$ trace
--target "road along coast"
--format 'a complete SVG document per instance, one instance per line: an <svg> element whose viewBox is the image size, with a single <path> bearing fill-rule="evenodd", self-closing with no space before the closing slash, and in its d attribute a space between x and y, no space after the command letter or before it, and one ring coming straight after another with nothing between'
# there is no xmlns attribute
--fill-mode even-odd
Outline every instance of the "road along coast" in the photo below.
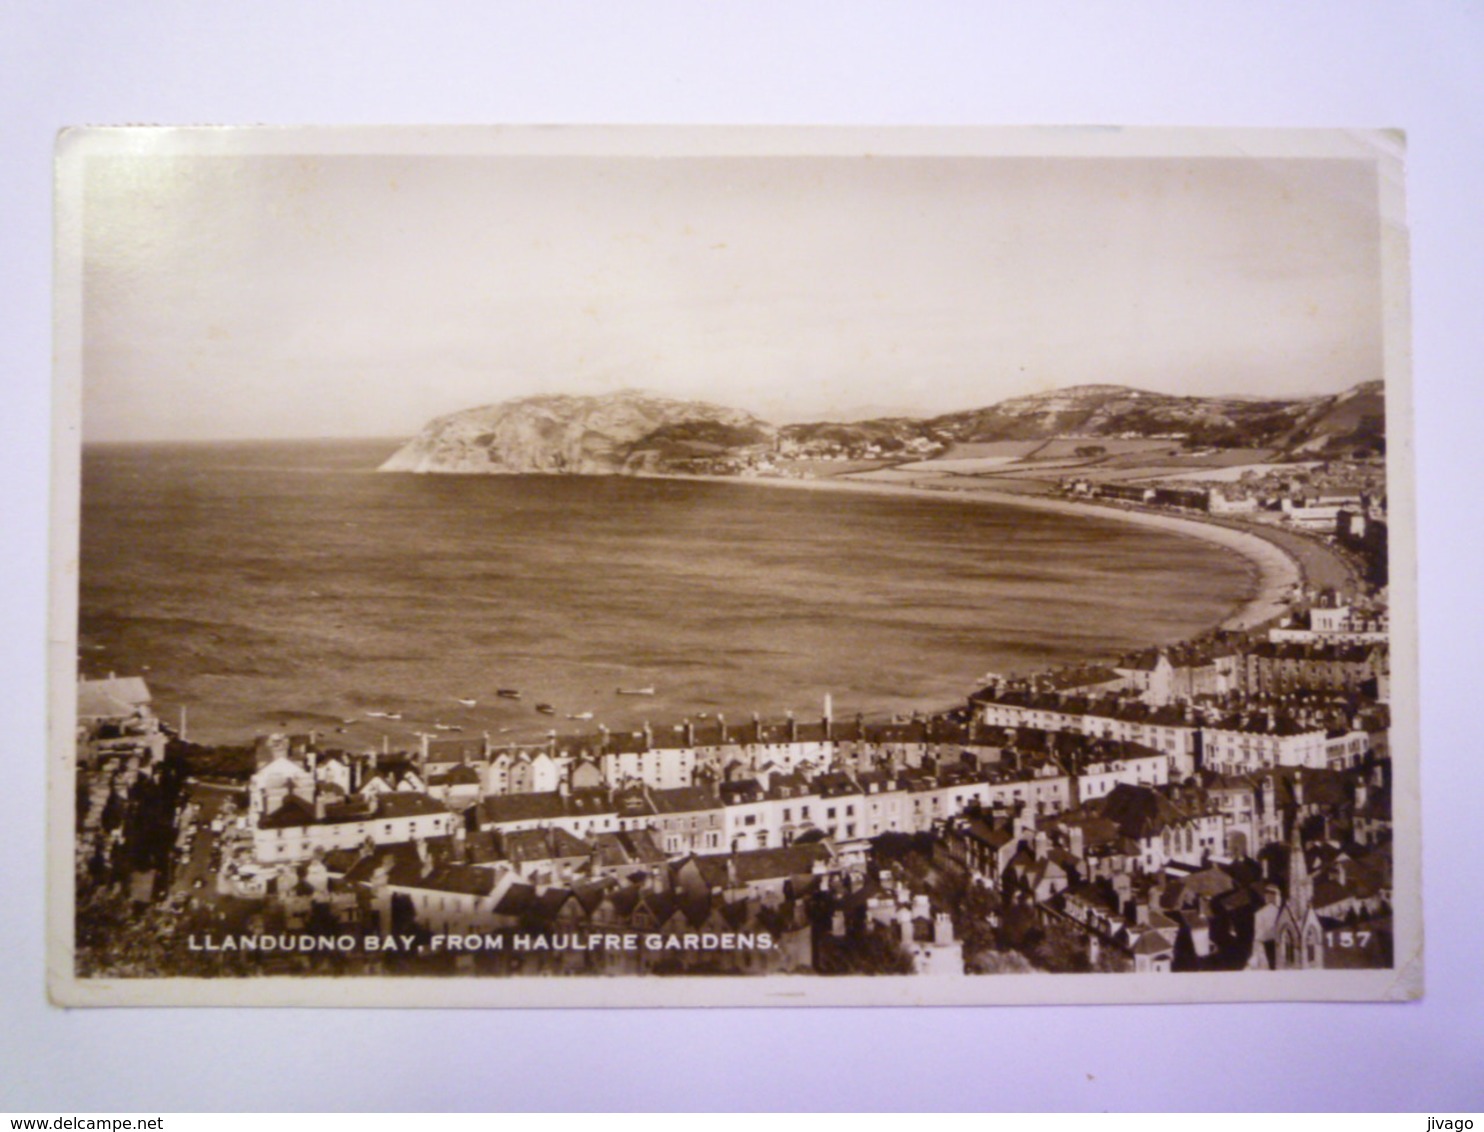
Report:
<svg viewBox="0 0 1484 1132"><path fill-rule="evenodd" d="M1286 600L1293 589L1303 583L1304 575L1297 558L1259 533L1189 517L1128 509L1114 506L1065 500L1030 494L1004 492L981 486L925 486L842 476L807 479L686 475L668 475L653 477L819 491L840 491L988 503L1077 516L1102 518L1198 539L1230 551L1244 560L1253 574L1253 588L1249 596L1218 625L1223 629L1245 629L1271 621L1287 610Z"/></svg>

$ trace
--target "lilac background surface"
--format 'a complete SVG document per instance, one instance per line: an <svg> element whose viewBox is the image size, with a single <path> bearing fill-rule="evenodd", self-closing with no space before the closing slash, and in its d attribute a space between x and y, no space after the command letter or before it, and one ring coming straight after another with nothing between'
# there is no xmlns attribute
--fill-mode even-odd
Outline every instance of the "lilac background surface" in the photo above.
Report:
<svg viewBox="0 0 1484 1132"><path fill-rule="evenodd" d="M50 1111L328 1108L429 1109L627 1108L1348 1109L1484 1109L1484 986L1480 958L1484 885L1475 802L1484 786L1476 712L1469 712L1479 631L1480 453L1484 196L1484 10L1463 5L1384 3L559 3L257 3L220 11L184 1L10 5L0 17L0 397L0 517L7 550L0 562L0 704L7 776L0 792L0 1108ZM824 124L1119 124L1404 127L1409 133L1420 557L1427 998L1411 1005L1293 1005L798 1011L480 1012L61 1011L46 1005L43 988L44 662L50 360L51 148L57 128L75 124L569 122Z"/></svg>

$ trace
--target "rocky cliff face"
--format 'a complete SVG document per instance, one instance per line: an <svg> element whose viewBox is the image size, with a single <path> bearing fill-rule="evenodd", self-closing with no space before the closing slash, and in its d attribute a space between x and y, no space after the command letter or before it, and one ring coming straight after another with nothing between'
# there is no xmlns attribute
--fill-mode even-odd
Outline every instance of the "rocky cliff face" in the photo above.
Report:
<svg viewBox="0 0 1484 1132"><path fill-rule="evenodd" d="M512 474L609 474L653 469L672 454L694 448L716 448L771 441L773 428L747 413L701 402L680 401L633 390L601 396L537 396L467 410L433 420L380 467L385 472Z"/></svg>

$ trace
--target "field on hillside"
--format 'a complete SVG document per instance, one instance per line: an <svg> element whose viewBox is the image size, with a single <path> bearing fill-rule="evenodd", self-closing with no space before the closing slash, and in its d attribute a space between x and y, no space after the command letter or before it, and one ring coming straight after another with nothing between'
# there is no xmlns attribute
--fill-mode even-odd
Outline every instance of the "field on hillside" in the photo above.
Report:
<svg viewBox="0 0 1484 1132"><path fill-rule="evenodd" d="M1034 451L1032 458L1036 460L1061 459L1079 456L1083 452L1101 449L1094 457L1164 452L1174 454L1180 451L1180 442L1167 439L1132 438L1058 437L1047 441Z"/></svg>
<svg viewBox="0 0 1484 1132"><path fill-rule="evenodd" d="M954 443L942 459L949 460L961 460L987 458L1024 458L1043 446L1047 442L1039 440L1006 440L996 441Z"/></svg>
<svg viewBox="0 0 1484 1132"><path fill-rule="evenodd" d="M1021 467L1025 466L1019 456L984 456L964 458L951 457L918 462L901 466L906 470L929 471L965 475L974 475L1013 466Z"/></svg>

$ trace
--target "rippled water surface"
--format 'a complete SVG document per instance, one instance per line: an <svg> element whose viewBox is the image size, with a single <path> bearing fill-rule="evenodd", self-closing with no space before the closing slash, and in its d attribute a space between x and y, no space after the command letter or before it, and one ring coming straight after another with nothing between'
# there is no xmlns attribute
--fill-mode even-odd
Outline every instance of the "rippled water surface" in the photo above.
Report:
<svg viewBox="0 0 1484 1132"><path fill-rule="evenodd" d="M345 727L348 738L405 737L436 722L515 736L567 724L561 716L589 711L611 727L713 712L816 715L828 690L839 714L944 705L962 697L983 673L1111 654L1134 645L1177 639L1218 622L1251 591L1252 577L1241 559L1199 541L1109 521L963 501L769 489L758 485L616 478L393 476L370 472L395 445L367 442L99 446L85 452L80 661L86 675L143 670L165 715L188 705L192 738L227 740L286 725ZM653 697L617 697L617 688L655 687ZM520 702L495 699L501 686L522 691ZM400 712L402 721L367 719L366 711ZM555 721L533 711L538 700L557 708Z"/></svg>

